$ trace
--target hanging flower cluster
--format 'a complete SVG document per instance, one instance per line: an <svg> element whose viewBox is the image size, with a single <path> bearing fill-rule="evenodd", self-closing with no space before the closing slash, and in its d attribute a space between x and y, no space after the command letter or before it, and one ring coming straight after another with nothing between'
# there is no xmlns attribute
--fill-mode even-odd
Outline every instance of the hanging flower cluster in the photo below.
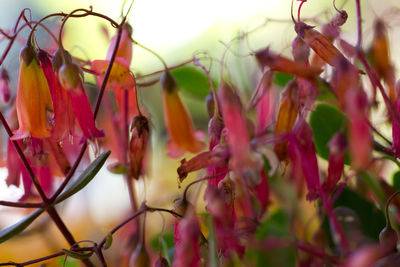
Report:
<svg viewBox="0 0 400 267"><path fill-rule="evenodd" d="M400 145L400 82L396 82L396 62L390 55L389 35L390 29L383 18L377 19L372 28L373 39L368 50L364 49L360 0L355 0L358 20L356 44L345 40L342 27L350 16L333 2L333 18L322 23L322 18L300 20L301 10L307 0L292 1L293 38L287 55L266 44L249 53L253 66L241 69L238 76L227 54L244 36L233 39L218 64L206 52L174 65L167 64L159 54L134 39L134 27L127 23L128 15L122 15L120 23L91 9L77 9L68 14L56 12L38 21L30 21L23 10L13 30L0 30L9 45L0 58L0 119L7 135L0 143L5 145L0 165L8 169L6 185L20 187L23 192L16 202L0 199L0 205L22 208L35 209L18 223L0 230L0 244L19 234L42 214L46 212L70 245L59 252L25 263L0 263L4 265L23 266L62 256L79 260L86 266L148 266L152 263L157 266L399 266L397 247L398 236L395 225L400 223L398 194ZM77 193L93 179L105 163L109 171L125 179L131 207L125 217L100 240L77 240L54 207ZM68 20L94 17L104 19L117 31L109 40L107 55L97 59L83 60L63 46L63 31ZM167 158L173 163L166 167L177 169L172 175L163 169L154 182L179 179L174 208L152 206L171 195L166 188L148 198L148 178L153 176L150 166L164 166L157 160ZM151 73L142 73L135 57L135 46L157 56L164 67ZM156 211L173 215L173 221L164 220L161 233L149 243L149 213ZM16 40L24 42L19 57L19 71L12 72L5 59ZM197 117L187 99L194 96L204 102L204 111ZM42 27L52 38L52 45L41 46L38 31ZM43 23L52 17L62 17L58 32ZM386 175L392 168L397 168L391 182ZM24 28L30 28L29 37L22 38ZM123 227L125 232L117 238L114 234ZM296 21L293 10L297 3L298 7ZM112 245L114 250L104 254ZM397 209L388 209L392 203Z"/></svg>

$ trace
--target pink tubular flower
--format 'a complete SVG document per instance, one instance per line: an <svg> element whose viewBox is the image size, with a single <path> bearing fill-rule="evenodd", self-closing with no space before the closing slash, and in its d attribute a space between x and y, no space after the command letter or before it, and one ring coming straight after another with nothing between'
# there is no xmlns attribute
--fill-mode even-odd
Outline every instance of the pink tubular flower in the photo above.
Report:
<svg viewBox="0 0 400 267"><path fill-rule="evenodd" d="M208 186L204 196L204 198L207 203L206 210L213 216L215 223L215 234L216 234L218 250L225 256L229 257L234 251L241 257L244 252L244 247L240 244L238 235L235 235L236 229L235 229L237 221L234 206L234 195L233 184L228 180L226 181L221 181L218 187L212 186Z"/></svg>
<svg viewBox="0 0 400 267"><path fill-rule="evenodd" d="M31 45L27 45L21 50L20 57L20 68L18 84L18 88L16 102L17 112L19 125L19 129L14 132L14 136L12 137L14 140L28 137L43 138L47 138L51 135L48 124L47 113L53 110L53 106L48 85L47 86L45 75L44 77L43 69L39 67L39 62L36 56L35 50Z"/></svg>
<svg viewBox="0 0 400 267"><path fill-rule="evenodd" d="M333 191L341 177L344 168L345 154L347 147L347 142L345 137L343 133L336 133L332 138L329 143L330 152L328 161L329 161L328 171L328 175L322 186L324 192L328 195Z"/></svg>
<svg viewBox="0 0 400 267"><path fill-rule="evenodd" d="M71 105L73 111L79 124L83 134L83 140L89 138L93 138L104 137L104 132L96 128L93 113L87 96L84 90L83 85L83 79L81 71L78 65L71 63L65 63L58 68L58 73L59 79L61 84L67 92Z"/></svg>
<svg viewBox="0 0 400 267"><path fill-rule="evenodd" d="M58 73L53 71L53 66L49 56L44 50L39 50L38 57L44 72L50 91L51 96L54 106L54 114L53 123L54 125L51 131L51 139L57 142L62 141L70 135L74 135L74 131L75 117L73 114L71 104L66 91L61 85L59 81ZM61 56L57 54L61 52L58 49L54 57L56 59Z"/></svg>
<svg viewBox="0 0 400 267"><path fill-rule="evenodd" d="M320 187L319 173L317 161L315 148L313 140L313 134L311 128L300 115L298 119L293 128L293 129L289 138L289 142L288 149L289 155L292 161L293 169L292 173L297 179L304 178L308 190L307 199L311 201L316 199L319 195Z"/></svg>
<svg viewBox="0 0 400 267"><path fill-rule="evenodd" d="M369 120L368 121L367 107L368 103L367 102L366 95L362 88L359 88L355 90L349 90L346 94L346 113L350 120L350 130L349 145L351 157L351 164L354 169L364 169L368 167L371 161L373 143Z"/></svg>
<svg viewBox="0 0 400 267"><path fill-rule="evenodd" d="M170 141L168 145L169 155L172 157L177 157L181 155L186 151L193 153L196 153L200 151L204 148L204 143L198 140L199 139L196 135L191 118L179 95L176 82L172 75L167 71L161 78L163 103L164 117L165 122Z"/></svg>
<svg viewBox="0 0 400 267"><path fill-rule="evenodd" d="M228 131L228 141L232 162L233 169L239 170L244 167L249 167L247 163L249 163L250 157L250 139L247 127L246 120L242 113L242 105L238 96L234 92L232 88L224 81L219 91L220 105L224 122L225 127Z"/></svg>
<svg viewBox="0 0 400 267"><path fill-rule="evenodd" d="M186 212L184 217L180 221L175 224L175 231L174 235L175 243L175 251L176 249L173 265L173 267L188 267L186 266L196 267L200 266L200 247L199 243L200 233L200 229L198 221L195 215L193 210L189 208Z"/></svg>

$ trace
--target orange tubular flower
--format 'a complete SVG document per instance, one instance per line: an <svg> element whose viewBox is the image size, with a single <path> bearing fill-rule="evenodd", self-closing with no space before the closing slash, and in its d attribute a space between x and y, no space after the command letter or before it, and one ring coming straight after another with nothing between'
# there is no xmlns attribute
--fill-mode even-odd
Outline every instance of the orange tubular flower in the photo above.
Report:
<svg viewBox="0 0 400 267"><path fill-rule="evenodd" d="M187 110L180 98L178 93L176 81L170 73L166 72L161 79L161 83L163 88L162 93L163 100L164 118L168 134L170 138L170 142L168 145L169 155L172 157L178 157L184 153L182 152L188 151L192 153L196 153L200 151L204 148L204 144L196 138L193 123Z"/></svg>
<svg viewBox="0 0 400 267"><path fill-rule="evenodd" d="M53 106L48 85L47 84L42 68L39 67L39 62L36 56L35 50L32 45L27 45L21 50L20 57L20 68L17 94L16 101L17 113L19 125L19 129L15 131L12 139L19 139L28 137L43 138L50 137L51 134L48 128L47 113L53 110Z"/></svg>

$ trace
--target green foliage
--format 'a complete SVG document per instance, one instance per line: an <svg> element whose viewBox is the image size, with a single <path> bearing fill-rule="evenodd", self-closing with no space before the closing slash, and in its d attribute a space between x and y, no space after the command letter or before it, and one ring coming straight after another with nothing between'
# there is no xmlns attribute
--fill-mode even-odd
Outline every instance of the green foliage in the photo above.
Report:
<svg viewBox="0 0 400 267"><path fill-rule="evenodd" d="M174 233L170 232L164 232L166 233L161 233L157 235L151 239L150 244L151 248L156 252L160 252L161 249L162 254L167 260L170 266L171 266L172 260L174 253L175 249L174 238Z"/></svg>
<svg viewBox="0 0 400 267"><path fill-rule="evenodd" d="M201 68L197 68L185 66L170 70L170 72L175 78L179 89L197 98L204 100L210 92L210 86L207 75L205 73ZM218 87L216 81L212 80L214 88Z"/></svg>
<svg viewBox="0 0 400 267"><path fill-rule="evenodd" d="M328 159L329 155L329 149L328 144L332 137L337 133L346 129L347 125L347 119L345 115L337 109L332 106L325 104L318 104L315 111L311 112L310 119L310 125L313 131L314 141L316 149L317 154L324 159ZM349 159L346 159L348 164Z"/></svg>
<svg viewBox="0 0 400 267"><path fill-rule="evenodd" d="M400 170L399 170L395 172L392 177L392 183L395 190L398 191L400 190Z"/></svg>
<svg viewBox="0 0 400 267"><path fill-rule="evenodd" d="M297 256L297 250L295 247L285 248L281 248L278 247L274 248L269 248L268 250L250 249L246 250L246 258L255 263L255 266L262 267L260 266L268 267L279 266L283 267L287 267L296 266ZM289 225L289 219L287 214L282 210L278 210L270 215L268 219L261 223L256 232L256 238L260 240L265 240L270 237L275 237L288 238L288 239L292 236L290 232Z"/></svg>
<svg viewBox="0 0 400 267"><path fill-rule="evenodd" d="M57 262L58 266L63 267L79 267L80 265L77 261L73 259L68 257L65 260L65 256L63 257L61 257L57 258Z"/></svg>
<svg viewBox="0 0 400 267"><path fill-rule="evenodd" d="M2 243L16 235L20 233L26 228L37 218L42 214L44 210L42 209L36 209L36 210L32 212L24 218L15 224L0 231L0 243Z"/></svg>
<svg viewBox="0 0 400 267"><path fill-rule="evenodd" d="M360 218L362 231L364 235L369 237L377 241L381 230L385 227L385 217L383 212L377 208L374 204L364 197L350 188L346 187L334 203L334 207L340 207L338 206L346 207L354 211L358 216Z"/></svg>
<svg viewBox="0 0 400 267"><path fill-rule="evenodd" d="M280 86L281 87L285 87L286 84L294 78L294 76L290 74L279 72L275 72L274 79L273 78L273 83Z"/></svg>

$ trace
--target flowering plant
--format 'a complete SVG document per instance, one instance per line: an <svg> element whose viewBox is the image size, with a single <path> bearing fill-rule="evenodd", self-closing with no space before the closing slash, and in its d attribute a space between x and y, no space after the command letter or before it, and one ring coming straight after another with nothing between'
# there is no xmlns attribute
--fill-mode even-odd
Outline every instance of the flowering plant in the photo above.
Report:
<svg viewBox="0 0 400 267"><path fill-rule="evenodd" d="M290 55L281 54L265 45L247 54L256 62L257 73L247 73L251 90L244 90L230 71L229 56L233 45L240 43L261 27L236 37L227 45L224 54L217 60L204 52L176 65L170 65L157 53L136 40L133 33L134 27L127 22L132 3L118 22L104 14L81 8L68 13L52 13L37 21L27 18L28 8L22 11L13 29L0 31L7 46L0 59L0 99L4 104L0 119L8 140L0 163L8 169L7 186L23 186L23 193L17 201L0 200L0 205L27 212L21 220L0 230L0 242L6 245L36 224L42 235L47 230L38 222L47 215L67 242L47 255L19 262L9 257L0 266L25 266L47 261L62 266L216 266L395 266L400 264L397 248L400 202L396 197L400 189L399 171L400 139L400 82L396 82L395 62L389 52L389 27L383 19L375 19L371 43L364 40L360 0L354 0L357 15L351 16L333 1L331 10L335 15L328 21L301 18L301 9L309 3L305 0L292 1L291 23L296 36L293 40ZM131 206L128 215L107 230L98 229L96 236L77 238L58 209L95 179L103 166L125 180ZM65 48L63 35L68 21L83 18L101 18L115 29L105 59L84 60ZM160 165L151 149L162 145L161 159L168 158L179 165L174 174L178 180L180 197L168 200L167 207L155 204L139 194L138 185L146 187L152 163ZM154 86L162 99L164 128L168 141L158 140L154 145L157 129L153 123L155 116L150 105L145 105L141 91ZM199 130L201 123L193 120L186 100L181 93L184 87L199 97L207 110L207 133ZM158 58L164 68L145 75L136 71L133 47L140 47ZM10 60L9 50L22 38L23 46L20 52L18 78L11 75L5 59ZM149 234L150 214L155 212L170 216L156 235ZM356 19L357 41L353 43L345 38L341 28L349 19ZM39 29L43 29L53 43L45 47L39 45ZM374 116L383 110L379 120L392 131L385 132ZM15 93L10 84L13 79L18 80ZM29 33L25 40L21 30L28 28ZM221 68L214 73L210 69L216 65ZM91 91L87 80L93 80ZM95 93L95 105L90 104ZM297 7L297 20L293 13Z"/></svg>

